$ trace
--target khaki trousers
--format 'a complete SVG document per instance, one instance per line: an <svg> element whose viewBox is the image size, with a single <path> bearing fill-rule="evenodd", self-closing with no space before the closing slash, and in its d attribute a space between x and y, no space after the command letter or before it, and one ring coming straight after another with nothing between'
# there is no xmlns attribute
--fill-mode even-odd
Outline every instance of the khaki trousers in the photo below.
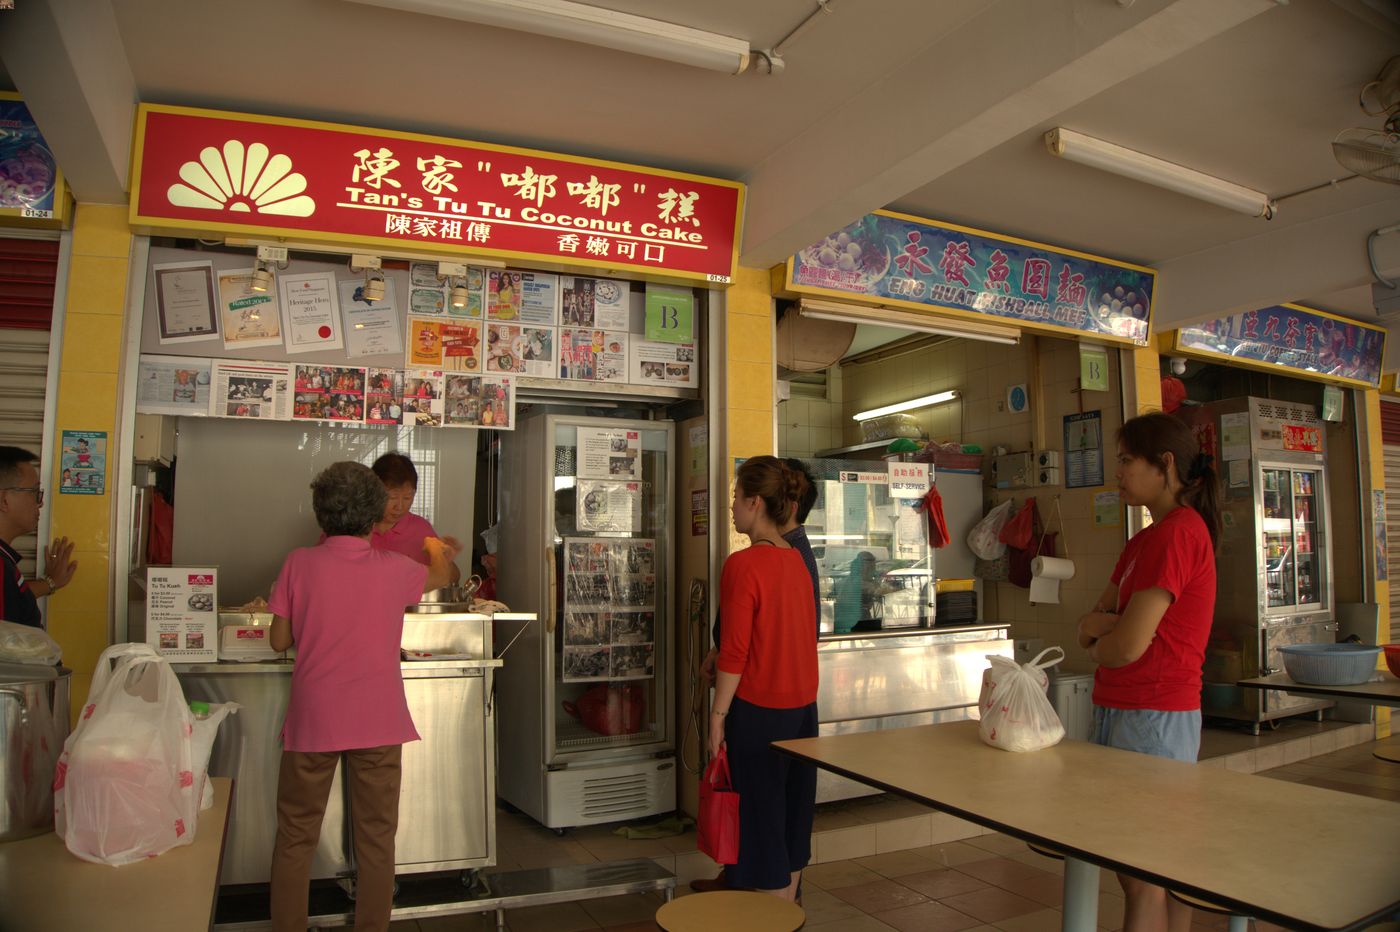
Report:
<svg viewBox="0 0 1400 932"><path fill-rule="evenodd" d="M358 932L383 932L389 928L394 879L394 862L401 773L401 744L328 753L283 751L279 774L277 811L278 825L271 874L271 918L274 932L303 932L307 929L309 876L337 763L344 753L357 872L354 929Z"/></svg>

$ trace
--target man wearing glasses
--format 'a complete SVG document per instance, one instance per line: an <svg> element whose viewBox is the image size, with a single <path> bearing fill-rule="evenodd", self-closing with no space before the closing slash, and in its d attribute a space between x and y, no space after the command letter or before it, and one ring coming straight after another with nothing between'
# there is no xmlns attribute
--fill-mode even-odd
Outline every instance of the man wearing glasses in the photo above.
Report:
<svg viewBox="0 0 1400 932"><path fill-rule="evenodd" d="M69 583L78 566L72 559L73 545L65 536L55 539L46 550L46 576L26 582L18 570L20 557L10 543L17 538L37 531L44 493L41 487L36 458L26 450L11 446L0 446L0 577L0 619L36 627L43 625L36 598L48 596Z"/></svg>

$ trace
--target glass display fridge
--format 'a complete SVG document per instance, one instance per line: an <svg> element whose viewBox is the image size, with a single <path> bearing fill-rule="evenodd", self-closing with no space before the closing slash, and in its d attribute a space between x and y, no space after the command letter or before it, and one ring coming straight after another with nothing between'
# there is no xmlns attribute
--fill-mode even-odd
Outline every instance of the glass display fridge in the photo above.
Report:
<svg viewBox="0 0 1400 932"><path fill-rule="evenodd" d="M498 545L498 594L513 611L536 613L540 622L524 628L496 682L499 749L498 795L551 829L631 819L669 811L675 808L675 748L671 645L671 594L674 424L664 421L631 421L540 413L501 436ZM516 632L501 631L497 641L507 643Z"/></svg>
<svg viewBox="0 0 1400 932"><path fill-rule="evenodd" d="M1252 722L1256 733L1261 722L1321 710L1334 703L1298 697L1275 690L1240 689L1234 685L1238 680L1283 671L1280 647L1293 644L1333 643L1337 626L1335 619L1324 427L1312 405L1255 398L1236 398L1185 409L1183 415L1194 427L1203 450L1214 455L1220 478L1223 528L1217 549L1217 602L1205 664L1202 706L1204 714Z"/></svg>
<svg viewBox="0 0 1400 932"><path fill-rule="evenodd" d="M818 643L819 689L818 695L819 735L829 735L963 720L973 716L988 655L1013 656L1009 623L983 623L974 590L973 557L965 542L968 530L982 517L983 481L979 471L929 468L942 499L951 542L940 550L928 546L925 513L913 507L917 500L890 497L886 462L818 457L808 462L820 494L805 526L817 561L822 605ZM869 786L822 770L818 775L819 803L880 792ZM953 599L940 612L938 590L951 586Z"/></svg>

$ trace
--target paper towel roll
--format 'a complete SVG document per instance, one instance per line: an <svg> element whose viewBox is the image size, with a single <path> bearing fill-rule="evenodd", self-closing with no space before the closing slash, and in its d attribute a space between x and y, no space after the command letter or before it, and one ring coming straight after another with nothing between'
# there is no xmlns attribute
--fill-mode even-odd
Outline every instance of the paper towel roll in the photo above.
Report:
<svg viewBox="0 0 1400 932"><path fill-rule="evenodd" d="M1038 556L1031 561L1032 578L1029 593L1029 601L1033 603L1043 603L1058 604L1060 600L1059 595L1059 585L1061 581L1073 578L1075 574L1075 565L1071 560L1051 557Z"/></svg>

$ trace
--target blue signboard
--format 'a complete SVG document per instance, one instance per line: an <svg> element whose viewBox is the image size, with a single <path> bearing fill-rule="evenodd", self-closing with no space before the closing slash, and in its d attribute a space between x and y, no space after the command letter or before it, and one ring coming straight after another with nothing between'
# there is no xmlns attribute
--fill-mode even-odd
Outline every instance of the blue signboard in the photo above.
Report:
<svg viewBox="0 0 1400 932"><path fill-rule="evenodd" d="M1031 242L878 210L799 252L789 262L787 287L794 292L854 296L893 305L946 308L1141 345L1147 342L1155 273L1150 269Z"/></svg>
<svg viewBox="0 0 1400 932"><path fill-rule="evenodd" d="M1334 379L1378 388L1384 355L1384 329L1295 304L1283 304L1179 328L1174 341L1176 349L1190 354L1218 357L1256 367L1282 367L1303 375Z"/></svg>

